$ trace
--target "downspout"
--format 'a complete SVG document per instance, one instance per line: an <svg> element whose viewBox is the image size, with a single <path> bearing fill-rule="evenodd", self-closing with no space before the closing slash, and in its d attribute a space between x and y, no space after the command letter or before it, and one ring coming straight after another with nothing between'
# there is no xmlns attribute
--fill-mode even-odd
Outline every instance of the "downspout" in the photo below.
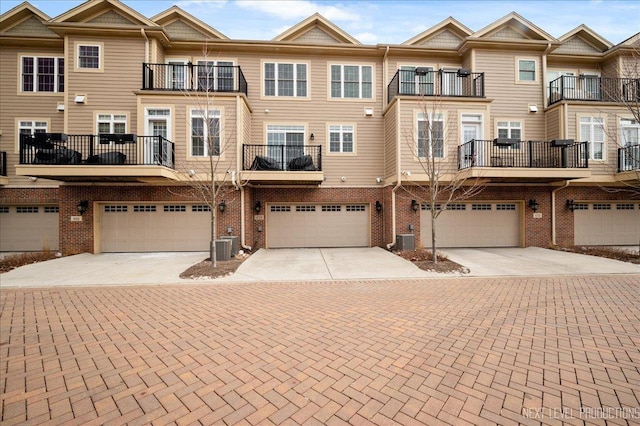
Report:
<svg viewBox="0 0 640 426"><path fill-rule="evenodd" d="M236 176L237 170L240 170L241 164L241 156L242 136L244 133L244 123L241 111L242 103L238 95L236 98L236 123L240 124L236 126L237 130L237 136L236 145L237 149L236 158L236 170L233 171L231 177L233 186L238 190L240 190L241 202L240 211L241 215L240 246L245 250L252 251L252 247L247 245L245 235L246 230L245 221L245 193L243 185L238 184Z"/></svg>
<svg viewBox="0 0 640 426"><path fill-rule="evenodd" d="M542 72L542 74L543 82L545 81L547 77L547 54L550 52L551 48L551 43L547 43L547 47L543 53ZM542 108L544 110L548 105L549 100L548 99L549 94L546 88L546 85L543 84L543 100L544 104Z"/></svg>
<svg viewBox="0 0 640 426"><path fill-rule="evenodd" d="M401 186L402 182L401 167L401 160L400 137L399 133L400 113L400 99L397 99L396 126L397 130L396 141L396 176L397 182L392 191L392 203L391 207L392 217L392 235L395 239L396 231L396 193L397 189ZM395 244L395 240L386 245L386 247L389 251Z"/></svg>
<svg viewBox="0 0 640 426"><path fill-rule="evenodd" d="M237 187L239 187L241 198L241 233L240 231L241 239L240 244L243 249L250 251L252 251L252 247L245 244L245 193L244 188L241 184Z"/></svg>
<svg viewBox="0 0 640 426"><path fill-rule="evenodd" d="M390 46L387 45L386 48L385 52L383 56L383 76L385 76L385 79L388 74L388 65L387 58L390 50ZM388 86L383 85L384 89L383 94L383 105L386 107L388 104Z"/></svg>
<svg viewBox="0 0 640 426"><path fill-rule="evenodd" d="M141 33L145 40L145 62L147 63L151 62L149 60L150 49L149 44L149 40L147 36L144 28L141 28Z"/></svg>
<svg viewBox="0 0 640 426"><path fill-rule="evenodd" d="M560 187L553 190L551 194L551 214L552 236L552 245L556 246L556 192L569 186L569 182L570 181L566 180L563 186Z"/></svg>

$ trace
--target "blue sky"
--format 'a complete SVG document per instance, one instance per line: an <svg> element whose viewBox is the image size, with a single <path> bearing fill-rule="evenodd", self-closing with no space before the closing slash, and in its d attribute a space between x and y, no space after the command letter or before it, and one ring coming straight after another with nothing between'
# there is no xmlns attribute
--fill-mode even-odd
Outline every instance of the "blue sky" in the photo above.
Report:
<svg viewBox="0 0 640 426"><path fill-rule="evenodd" d="M232 39L269 40L315 12L320 13L364 44L388 43L400 44L451 15L472 30L477 31L510 12L515 11L556 38L561 36L581 24L585 24L610 42L616 44L640 31L640 0L591 0L485 1L442 1L428 0L402 1L382 0L358 1L228 0L124 0L124 3L146 16L151 17L176 4ZM83 2L79 0L71 1L33 0L29 2L48 15L54 17ZM4 13L22 2L21 0L0 0L0 12Z"/></svg>

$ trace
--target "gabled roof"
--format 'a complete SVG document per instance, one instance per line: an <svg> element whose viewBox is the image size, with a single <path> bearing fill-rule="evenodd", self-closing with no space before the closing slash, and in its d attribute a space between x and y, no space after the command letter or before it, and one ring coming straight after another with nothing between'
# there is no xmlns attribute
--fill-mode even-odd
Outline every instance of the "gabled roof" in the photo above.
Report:
<svg viewBox="0 0 640 426"><path fill-rule="evenodd" d="M610 42L585 25L582 24L557 39L563 44L555 51L557 52L563 50L563 46L572 40L579 39L593 47L597 52L603 52L609 49L613 46Z"/></svg>
<svg viewBox="0 0 640 426"><path fill-rule="evenodd" d="M429 40L433 40L433 39L443 35L444 33L448 33L461 40L471 35L473 32L468 28L452 17L449 17L444 20L403 43L405 45L419 45L428 44Z"/></svg>
<svg viewBox="0 0 640 426"><path fill-rule="evenodd" d="M52 19L51 22L55 23L88 22L102 15L110 12L114 12L129 21L133 25L156 26L153 22L133 9L118 0L87 0L87 1Z"/></svg>
<svg viewBox="0 0 640 426"><path fill-rule="evenodd" d="M331 39L338 43L343 43L347 44L360 45L360 42L318 13L315 13L309 17L272 39L272 41L295 41L310 32L319 30Z"/></svg>
<svg viewBox="0 0 640 426"><path fill-rule="evenodd" d="M51 18L29 3L25 1L1 15L0 16L0 33L20 33L20 35L39 36L50 36L57 37L57 35L48 29L45 23Z"/></svg>
<svg viewBox="0 0 640 426"><path fill-rule="evenodd" d="M538 27L515 12L509 14L476 32L471 36L474 38L514 39L533 40L539 40L551 42L556 41L555 38Z"/></svg>
<svg viewBox="0 0 640 426"><path fill-rule="evenodd" d="M640 48L640 31L632 36L616 45L615 47L629 47Z"/></svg>
<svg viewBox="0 0 640 426"><path fill-rule="evenodd" d="M202 34L205 37L217 39L228 40L228 37L182 9L175 5L170 8L162 12L151 18L151 19L155 24L166 27L172 25L176 26L178 22L181 24L190 28L196 33ZM171 31L168 31L171 35Z"/></svg>

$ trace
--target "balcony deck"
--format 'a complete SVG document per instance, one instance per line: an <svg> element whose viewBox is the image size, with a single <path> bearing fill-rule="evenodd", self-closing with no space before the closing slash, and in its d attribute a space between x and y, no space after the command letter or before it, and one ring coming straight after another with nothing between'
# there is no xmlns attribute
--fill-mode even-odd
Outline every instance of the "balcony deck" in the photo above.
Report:
<svg viewBox="0 0 640 426"><path fill-rule="evenodd" d="M419 68L415 70L398 70L392 79L388 86L388 102L391 102L395 96L415 96L420 97L439 96L463 98L485 98L484 85L484 73L473 73L468 70L462 68L456 71L424 71Z"/></svg>
<svg viewBox="0 0 640 426"><path fill-rule="evenodd" d="M319 184L325 179L322 170L322 145L257 145L243 144L242 159L242 178L251 181L252 183L275 184Z"/></svg>
<svg viewBox="0 0 640 426"><path fill-rule="evenodd" d="M18 175L39 177L65 181L140 181L176 179L174 152L174 144L161 136L140 136L128 134L72 135L50 133L38 133L34 135L20 135L19 163L15 170Z"/></svg>
<svg viewBox="0 0 640 426"><path fill-rule="evenodd" d="M626 104L631 102L637 104L640 99L640 79L636 78L610 78L595 76L572 76L564 75L550 82L549 91L549 105L562 101L576 101L609 102Z"/></svg>
<svg viewBox="0 0 640 426"><path fill-rule="evenodd" d="M616 180L621 182L636 181L640 181L640 144L637 144L624 147L618 148L618 153L617 162L618 166L617 169Z"/></svg>
<svg viewBox="0 0 640 426"><path fill-rule="evenodd" d="M215 93L239 93L248 94L247 82L239 66L204 65L184 64L164 64L142 63L142 90L177 92L191 91Z"/></svg>

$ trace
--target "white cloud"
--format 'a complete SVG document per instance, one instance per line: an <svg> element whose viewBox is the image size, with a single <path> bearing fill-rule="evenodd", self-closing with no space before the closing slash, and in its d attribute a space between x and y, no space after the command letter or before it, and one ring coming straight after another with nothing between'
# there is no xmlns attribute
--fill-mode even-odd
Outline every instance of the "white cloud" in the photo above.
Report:
<svg viewBox="0 0 640 426"><path fill-rule="evenodd" d="M355 38L363 44L377 44L380 38L379 34L374 34L369 32L365 32L363 33L359 33L354 35Z"/></svg>
<svg viewBox="0 0 640 426"><path fill-rule="evenodd" d="M271 16L282 19L303 19L317 12L329 20L342 21L360 21L360 15L351 12L342 7L330 5L325 5L304 0L300 1L272 0L240 0L236 2L239 7L252 10L252 11L265 13Z"/></svg>

